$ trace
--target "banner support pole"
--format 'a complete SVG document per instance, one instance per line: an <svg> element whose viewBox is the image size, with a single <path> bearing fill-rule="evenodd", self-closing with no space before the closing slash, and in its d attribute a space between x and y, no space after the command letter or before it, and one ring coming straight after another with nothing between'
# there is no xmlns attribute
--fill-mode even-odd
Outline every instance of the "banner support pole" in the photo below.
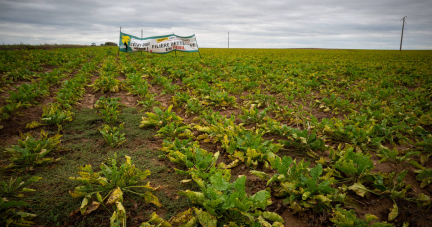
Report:
<svg viewBox="0 0 432 227"><path fill-rule="evenodd" d="M199 47L196 37L195 38L197 45L198 50L200 58L201 58Z"/></svg>

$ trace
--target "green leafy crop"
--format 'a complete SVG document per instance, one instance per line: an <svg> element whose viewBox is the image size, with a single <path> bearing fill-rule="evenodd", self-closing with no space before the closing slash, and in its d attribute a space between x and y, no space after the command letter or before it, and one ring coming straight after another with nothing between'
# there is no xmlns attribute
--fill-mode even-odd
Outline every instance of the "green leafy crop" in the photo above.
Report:
<svg viewBox="0 0 432 227"><path fill-rule="evenodd" d="M57 103L50 103L52 104L43 107L42 121L43 121L48 124L55 125L62 125L63 122L68 121L72 121L74 113L61 107L61 104Z"/></svg>
<svg viewBox="0 0 432 227"><path fill-rule="evenodd" d="M189 126L185 125L182 126L182 123L176 122L170 122L170 123L159 129L156 135L156 136L164 138L168 138L172 139L177 138L189 138L193 137L193 133L190 131Z"/></svg>
<svg viewBox="0 0 432 227"><path fill-rule="evenodd" d="M229 93L225 92L212 92L208 95L203 97L202 98L207 101L204 101L203 104L206 105L220 107L223 109L228 108L226 107L233 106L233 107L237 106L236 99L235 97L229 95Z"/></svg>
<svg viewBox="0 0 432 227"><path fill-rule="evenodd" d="M238 159L243 162L249 167L256 168L259 162L264 163L264 168L269 168L269 163L275 158L276 154L283 145L267 140L262 139L262 134L255 133L248 130L241 130L232 136L225 135L222 143L222 147L230 154L230 158L234 159Z"/></svg>
<svg viewBox="0 0 432 227"><path fill-rule="evenodd" d="M276 157L272 163L272 167L277 170L277 173L271 177L267 173L256 171L252 171L252 173L263 179L268 179L267 186L273 182L279 182L274 187L275 196L284 198L284 203L289 204L291 209L295 212L300 212L312 209L317 211L321 211L324 209L330 209L332 201L342 201L346 194L340 194L331 186L335 183L335 179L328 174L322 176L323 169L320 163L313 168L309 168L309 163L304 163L304 161L297 162L290 157L285 156L282 158Z"/></svg>
<svg viewBox="0 0 432 227"><path fill-rule="evenodd" d="M61 149L60 144L62 135L57 134L52 137L48 137L48 133L42 130L41 131L39 140L38 140L30 135L31 134L21 135L21 140L18 140L18 145L15 145L10 148L6 148L6 152L10 155L10 159L11 163L5 168L31 167L35 166L58 161L60 158L55 159L53 158L45 158L49 153Z"/></svg>
<svg viewBox="0 0 432 227"><path fill-rule="evenodd" d="M418 175L416 177L417 180L422 181L421 185L419 185L423 188L432 183L432 169L428 168L430 169L424 169L415 171Z"/></svg>
<svg viewBox="0 0 432 227"><path fill-rule="evenodd" d="M19 198L24 197L23 193L34 192L36 191L34 189L26 188L26 186L41 179L41 177L34 176L27 180L28 181L23 181L21 177L14 179L11 178L9 181L0 181L0 226L32 226L34 223L29 220L37 216L31 213L26 212L23 208L29 205L23 201L11 201L7 199L13 197Z"/></svg>
<svg viewBox="0 0 432 227"><path fill-rule="evenodd" d="M161 205L157 197L150 192L157 189L150 186L150 182L144 183L145 179L151 174L149 170L142 171L132 164L130 156L125 156L126 160L123 164L118 165L116 153L113 158L107 160L100 165L100 172L94 172L90 164L80 168L80 177L71 177L68 179L81 183L80 186L75 187L74 191L69 192L72 197L77 198L84 197L79 208L74 213L80 212L83 215L87 215L96 210L101 205L108 209L105 205L111 205L114 211L110 220L112 226L126 226L126 211L123 205L123 193L141 195L146 203L152 203L160 208Z"/></svg>
<svg viewBox="0 0 432 227"><path fill-rule="evenodd" d="M350 210L348 211L344 209L337 206L333 211L333 217L329 219L336 225L334 226L343 227L394 227L394 225L384 222L376 222L372 224L370 223L374 220L379 219L374 215L366 214L365 219L365 220L360 219L356 217L356 214L354 210Z"/></svg>
<svg viewBox="0 0 432 227"><path fill-rule="evenodd" d="M250 196L246 194L245 189L246 177L244 176L239 177L238 179L231 183L225 179L221 173L216 173L210 177L210 183L200 192L196 192L188 190L179 192L179 194L183 195L189 198L191 202L203 207L208 215L207 221L217 222L217 225L226 225L231 223L235 223L238 226L246 225L251 226L255 223L263 222L268 223L265 219L269 221L282 223L283 221L281 217L275 213L269 212L262 212L261 209L264 209L271 204L270 193L265 190L260 191ZM184 222L190 221L192 217L188 219L184 220Z"/></svg>
<svg viewBox="0 0 432 227"><path fill-rule="evenodd" d="M342 175L339 176L342 178L347 178L355 181L357 179L363 174L369 173L368 172L375 167L374 166L370 156L366 155L362 153L358 153L354 152L354 147L347 145L342 150L340 145L336 151L330 146L330 155L331 159L334 163L334 168L341 172Z"/></svg>
<svg viewBox="0 0 432 227"><path fill-rule="evenodd" d="M92 92L95 93L99 91L103 93L108 92L119 92L123 87L123 86L119 80L114 77L115 76L110 73L102 73L98 79L96 79L92 85L89 85L89 87L93 88Z"/></svg>
<svg viewBox="0 0 432 227"><path fill-rule="evenodd" d="M165 140L164 141L162 150L167 152L167 156L170 161L176 163L180 164L186 167L186 170L175 169L176 173L190 176L195 183L202 188L205 188L205 184L204 182L208 181L211 176L216 173L222 173L225 179L229 179L231 175L230 174L230 170L222 163L217 166L216 165L217 160L219 156L219 152L214 154L205 150L200 148L199 144L196 142L193 143L188 140L180 140L176 139L172 142ZM192 180L185 180L182 182L189 182Z"/></svg>
<svg viewBox="0 0 432 227"><path fill-rule="evenodd" d="M243 111L243 115L240 115L239 118L245 123L261 123L267 120L267 113L268 109L267 108L262 111L260 111L256 108L247 109L243 108L242 111Z"/></svg>
<svg viewBox="0 0 432 227"><path fill-rule="evenodd" d="M165 126L170 123L172 122L176 122L180 123L184 120L181 117L177 116L175 112L171 112L173 107L171 104L167 109L168 110L164 111L157 107L154 107L154 113L148 112L146 113L147 117L142 117L142 120L140 126L141 128L150 127L157 127L157 128Z"/></svg>
<svg viewBox="0 0 432 227"><path fill-rule="evenodd" d="M112 127L108 125L102 125L104 126L100 129L99 130L102 135L104 139L111 148L119 147L121 145L126 142L125 133L123 133L120 131L124 129L124 123L123 123L118 126L120 127Z"/></svg>

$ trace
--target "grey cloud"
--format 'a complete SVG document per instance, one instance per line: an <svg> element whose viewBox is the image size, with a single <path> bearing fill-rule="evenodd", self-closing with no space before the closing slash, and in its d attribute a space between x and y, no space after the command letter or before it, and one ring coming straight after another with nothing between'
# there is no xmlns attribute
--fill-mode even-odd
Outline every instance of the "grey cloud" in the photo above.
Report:
<svg viewBox="0 0 432 227"><path fill-rule="evenodd" d="M139 36L142 28L146 37L174 33L181 35L196 34L201 47L227 47L227 32L230 31L230 47L294 48L299 47L337 48L397 49L402 25L400 19L404 16L408 16L404 41L404 48L432 49L432 45L428 37L432 37L432 1L381 0L369 1L342 1L338 0L322 1L305 0L301 1L256 1L246 0L234 1L222 0L218 1L176 0L158 1L154 0L138 1L97 1L27 0L0 0L0 43L17 43L21 42L34 44L45 43L75 43L88 44L92 42L102 43L108 41L117 42L119 26L124 32Z"/></svg>

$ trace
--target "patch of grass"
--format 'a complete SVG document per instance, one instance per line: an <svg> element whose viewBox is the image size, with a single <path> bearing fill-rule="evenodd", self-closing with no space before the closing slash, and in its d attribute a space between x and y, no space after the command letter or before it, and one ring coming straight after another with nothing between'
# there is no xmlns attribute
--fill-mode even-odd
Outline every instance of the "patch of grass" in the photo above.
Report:
<svg viewBox="0 0 432 227"><path fill-rule="evenodd" d="M124 122L124 133L126 134L126 138L130 141L132 141L138 138L139 139L147 139L153 136L155 132L155 130L146 130L139 128L140 122L142 119L142 114L138 113L138 109L133 107L129 107L131 108L124 108L122 109L122 113L118 116L119 121Z"/></svg>
<svg viewBox="0 0 432 227"><path fill-rule="evenodd" d="M102 137L97 129L102 122L94 109L84 109L81 111L75 110L75 120L63 126L62 146L69 149L61 154L61 159L59 162L44 168L38 169L37 173L27 173L22 176L25 180L33 175L43 177L38 183L33 185L36 192L24 199L29 203L31 208L37 216L35 222L55 226L61 225L69 220L69 214L80 206L80 199L75 199L70 196L68 192L78 185L69 179L69 177L78 176L78 167L88 164L92 165L94 169L98 168L101 162L107 158L107 153L106 148L97 145L97 141ZM78 224L86 226L93 218L89 217Z"/></svg>
<svg viewBox="0 0 432 227"><path fill-rule="evenodd" d="M42 177L42 178L34 188L38 191L30 196L28 198L32 208L38 216L37 218L42 223L48 223L54 225L62 224L68 220L68 215L79 207L80 199L75 199L70 196L68 192L78 185L68 178L72 176L78 176L79 166L83 166L89 163L95 169L99 168L100 163L108 157L106 153L102 150L96 150L92 147L94 143L90 140L89 142L81 143L69 143L65 146L71 150L61 158L63 159L56 164L45 169L45 171L38 171L35 175Z"/></svg>
<svg viewBox="0 0 432 227"><path fill-rule="evenodd" d="M88 139L92 139L101 138L101 136L98 129L103 123L102 119L97 115L97 109L83 109L80 111L74 109L75 115L74 121L68 123L63 126L63 140L67 141L68 140L80 139L83 138Z"/></svg>
<svg viewBox="0 0 432 227"><path fill-rule="evenodd" d="M164 215L164 219L167 220L179 213L186 210L188 207L192 207L191 203L187 198L183 196L179 196L178 199L173 199L172 196L168 197L165 193L161 191L158 191L154 193L159 199L163 207L166 211Z"/></svg>

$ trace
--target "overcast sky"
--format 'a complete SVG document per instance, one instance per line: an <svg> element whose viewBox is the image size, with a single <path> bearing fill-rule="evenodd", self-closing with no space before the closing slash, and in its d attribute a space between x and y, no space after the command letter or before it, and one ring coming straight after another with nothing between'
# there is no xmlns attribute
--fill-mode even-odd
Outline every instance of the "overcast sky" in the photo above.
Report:
<svg viewBox="0 0 432 227"><path fill-rule="evenodd" d="M230 48L342 48L365 49L399 49L402 25L401 18L407 16L407 23L404 30L403 49L432 49L432 0L337 0L329 1L307 0L296 1L218 0L167 0L163 1L149 0L130 1L95 0L91 1L71 0L0 0L0 43L9 44L44 44L89 44L94 42L98 44L109 41L118 43L120 25L123 32L140 37L142 28L145 37L163 35L174 33L181 36L196 34L199 47L227 47L227 32L230 31Z"/></svg>

